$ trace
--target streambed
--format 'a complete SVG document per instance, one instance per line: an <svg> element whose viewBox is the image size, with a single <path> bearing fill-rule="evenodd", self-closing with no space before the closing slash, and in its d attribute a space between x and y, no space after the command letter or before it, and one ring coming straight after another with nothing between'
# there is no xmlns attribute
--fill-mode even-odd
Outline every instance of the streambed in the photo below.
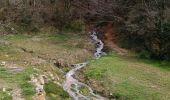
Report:
<svg viewBox="0 0 170 100"><path fill-rule="evenodd" d="M89 64L88 60L87 62L80 63L78 64L74 64L73 67L75 67L66 74L66 79L63 86L64 90L75 100L107 100L107 98L106 98L94 93L92 89L87 85L83 83L80 82L76 79L75 78L76 71L77 71L83 68L84 67L85 67ZM91 35L91 37L94 43L96 48L96 52L94 53L95 59L98 59L104 55L106 55L106 53L101 50L104 48L104 43L98 38L97 33L96 31L93 31L88 33L92 34ZM89 93L85 95L81 92L82 87L87 89Z"/></svg>

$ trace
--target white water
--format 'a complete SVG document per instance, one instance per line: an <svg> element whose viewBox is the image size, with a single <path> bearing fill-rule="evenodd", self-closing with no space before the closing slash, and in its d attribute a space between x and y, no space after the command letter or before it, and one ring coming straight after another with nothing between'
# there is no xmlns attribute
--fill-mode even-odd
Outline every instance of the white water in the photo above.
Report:
<svg viewBox="0 0 170 100"><path fill-rule="evenodd" d="M64 90L68 92L71 97L75 100L105 100L107 99L99 95L93 93L93 91L90 87L85 84L80 82L74 78L74 76L77 70L81 69L82 68L87 66L88 62L84 62L84 63L75 64L73 65L75 68L69 71L66 75L66 81L65 81L63 86ZM94 55L96 59L98 59L102 56L107 54L102 51L102 50L104 46L104 44L99 38L98 40L97 34L94 30L93 32L90 32L92 40L93 40L96 46L96 51ZM90 92L88 96L86 96L80 93L80 88L82 87L86 87L89 91Z"/></svg>

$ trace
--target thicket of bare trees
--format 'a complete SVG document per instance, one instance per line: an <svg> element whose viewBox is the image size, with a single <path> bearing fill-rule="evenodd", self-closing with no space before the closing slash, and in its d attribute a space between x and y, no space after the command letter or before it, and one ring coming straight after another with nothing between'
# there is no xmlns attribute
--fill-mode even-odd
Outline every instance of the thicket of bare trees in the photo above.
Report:
<svg viewBox="0 0 170 100"><path fill-rule="evenodd" d="M110 22L114 23L117 27L120 42L124 45L121 46L128 48L132 48L140 52L142 52L142 56L147 57L152 57L160 59L169 59L170 55L170 41L169 43L170 37L170 0L0 0L0 23L14 23L18 25L23 26L27 28L32 31L36 31L40 27L42 27L46 25L50 26L54 26L61 30L65 28L70 28L78 30L81 30L85 22L86 23L91 23L95 22L96 26L98 24Z"/></svg>
<svg viewBox="0 0 170 100"><path fill-rule="evenodd" d="M122 38L126 43L123 42L125 45L127 42L128 47L132 48L136 48L138 51L142 52L141 55L141 56L149 58L164 59L169 60L170 54L170 41L169 43L170 37L170 1L166 0L151 0L153 1L145 0L140 0L140 2L138 2L132 7L127 15L128 16L126 21L124 21L124 24L121 30L122 36L125 38Z"/></svg>
<svg viewBox="0 0 170 100"><path fill-rule="evenodd" d="M169 43L170 37L170 1L166 0L114 0L73 0L73 5L78 8L85 12L85 18L90 21L94 21L100 23L100 22L104 22L111 21L117 25L118 25L119 34L119 40L121 40L122 46L127 48L131 48L140 52L141 52L141 56L148 58L164 59L169 60L170 58L170 41Z"/></svg>
<svg viewBox="0 0 170 100"><path fill-rule="evenodd" d="M0 1L0 19L1 23L14 23L25 27L29 27L31 26L30 30L36 30L36 28L46 25L53 26L61 30L62 28L70 26L71 27L70 23L74 23L73 22L78 19L75 17L79 16L75 10L73 6L71 6L71 1L69 0L2 0L4 1Z"/></svg>

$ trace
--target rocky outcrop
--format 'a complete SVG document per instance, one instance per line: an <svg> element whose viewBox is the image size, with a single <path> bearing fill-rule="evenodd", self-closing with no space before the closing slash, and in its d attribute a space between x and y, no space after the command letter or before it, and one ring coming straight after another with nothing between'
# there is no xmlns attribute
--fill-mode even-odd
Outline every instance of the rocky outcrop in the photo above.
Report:
<svg viewBox="0 0 170 100"><path fill-rule="evenodd" d="M58 75L55 75L50 72L44 72L40 74L33 75L29 76L31 77L31 81L30 81L35 87L36 93L36 97L35 95L34 100L46 100L46 93L44 89L44 85L50 82L52 82L56 84L57 85L61 86L60 81L59 83L60 77L59 79Z"/></svg>

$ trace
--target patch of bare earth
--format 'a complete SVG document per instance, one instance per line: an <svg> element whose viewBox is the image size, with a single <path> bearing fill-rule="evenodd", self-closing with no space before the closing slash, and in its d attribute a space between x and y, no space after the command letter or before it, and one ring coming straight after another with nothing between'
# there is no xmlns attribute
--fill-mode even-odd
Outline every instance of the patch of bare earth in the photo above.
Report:
<svg viewBox="0 0 170 100"><path fill-rule="evenodd" d="M17 89L12 90L12 99L15 100L25 100L22 95L22 90L19 88L15 88Z"/></svg>

